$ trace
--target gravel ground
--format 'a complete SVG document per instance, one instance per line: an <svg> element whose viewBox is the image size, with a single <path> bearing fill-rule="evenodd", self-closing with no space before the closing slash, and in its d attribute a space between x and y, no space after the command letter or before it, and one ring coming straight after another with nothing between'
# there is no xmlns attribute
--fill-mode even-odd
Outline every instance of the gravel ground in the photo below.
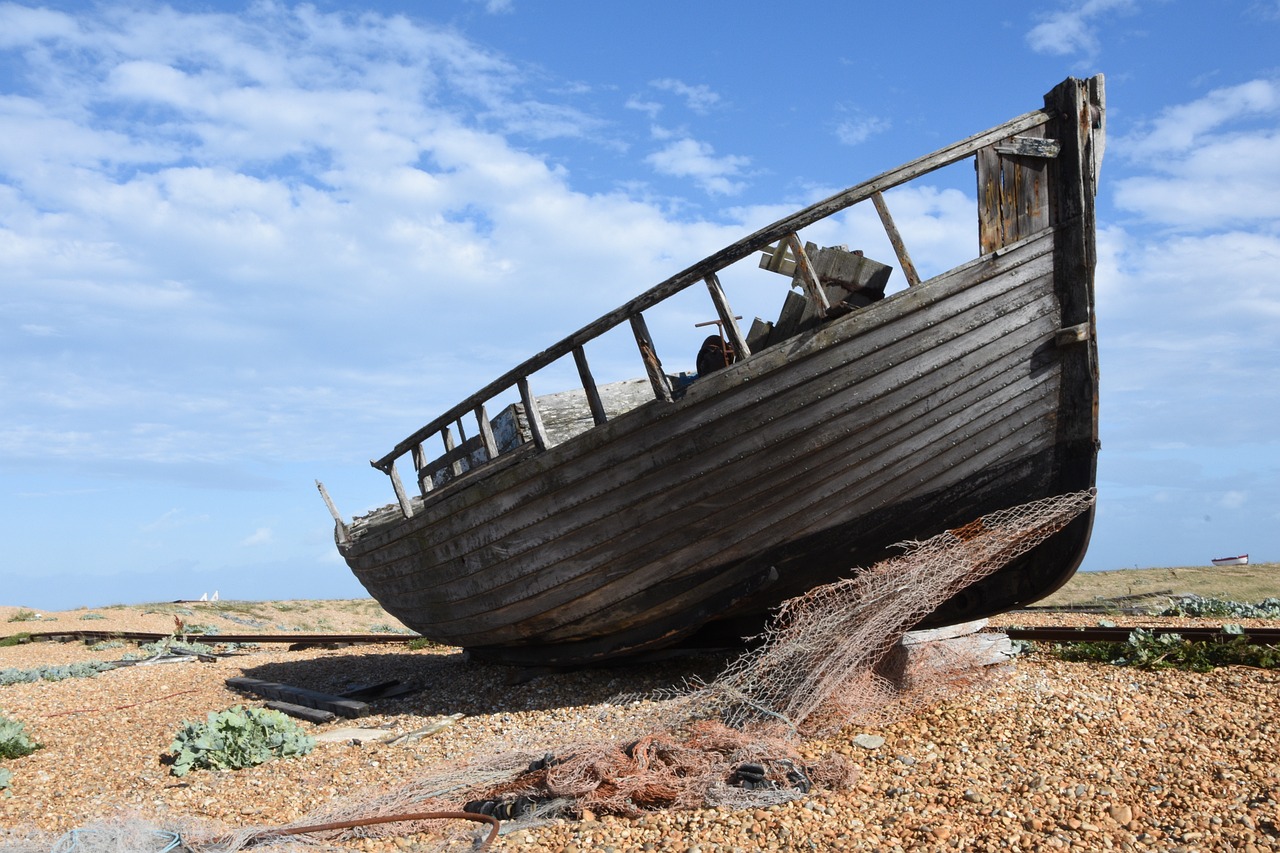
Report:
<svg viewBox="0 0 1280 853"><path fill-rule="evenodd" d="M896 723L872 729L848 728L833 737L800 745L806 759L842 754L860 770L854 786L768 807L659 813L636 819L588 816L506 832L494 846L499 850L1044 850L1280 850L1280 672L1231 667L1209 673L1155 672L1060 661L1036 653L1002 669L988 688L956 697ZM504 668L466 662L455 649L408 651L403 643L291 651L281 643L217 661L124 667L90 678L0 686L0 714L23 722L42 750L0 764L14 773L9 796L0 796L0 826L54 835L104 819L134 814L152 820L200 818L228 827L273 826L293 821L338 802L360 804L381 792L468 758L516 747L540 754L550 744L616 733L638 709L608 701L619 694L678 684L688 675L714 676L724 659L703 658L520 679ZM320 745L307 756L233 772L200 771L174 778L160 760L182 723L253 699L226 688L223 680L242 674L332 692L395 678L425 688L407 697L376 702L373 716L307 727L313 734L354 725L409 732L451 713L466 716L432 737L392 744L346 739ZM17 611L0 607L0 633L70 629L167 631L174 613L142 613L142 608L108 608L89 621L82 612L48 615L44 622L3 623ZM93 652L82 643L33 643L0 649L0 669L119 658L126 647ZM387 623L387 617L336 602L283 614L327 623L329 631L369 631L371 618ZM1097 616L1011 614L1003 624L1096 623ZM394 836L350 841L353 850L416 849L416 838ZM860 734L881 735L884 745L868 750L853 741ZM1205 620L1142 620L1147 624L1206 624ZM216 610L181 617L215 624Z"/></svg>

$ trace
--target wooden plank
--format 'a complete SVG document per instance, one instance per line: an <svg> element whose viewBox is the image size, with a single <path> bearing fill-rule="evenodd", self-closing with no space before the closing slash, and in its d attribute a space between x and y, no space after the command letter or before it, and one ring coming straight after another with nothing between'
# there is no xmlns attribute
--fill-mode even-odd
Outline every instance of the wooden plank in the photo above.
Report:
<svg viewBox="0 0 1280 853"><path fill-rule="evenodd" d="M803 209L759 230L678 273L512 369L400 442L387 454L371 464L382 471L413 445L474 406L476 402L491 399L515 384L519 377L527 376L571 352L573 346L584 344L613 328L630 317L651 307L700 280L810 225L872 196L973 155L982 148L1049 122L1053 116L1048 110L1038 110L1023 115L892 169Z"/></svg>
<svg viewBox="0 0 1280 853"><path fill-rule="evenodd" d="M354 718L368 715L372 708L366 703L300 687L243 676L228 678L225 682L228 687L272 699L292 703L310 708L325 710L341 716Z"/></svg>
<svg viewBox="0 0 1280 853"><path fill-rule="evenodd" d="M518 381L519 391L534 444L539 451L545 451L549 446L545 427L542 421L536 400L531 392L527 377L521 377Z"/></svg>
<svg viewBox="0 0 1280 853"><path fill-rule="evenodd" d="M673 396L669 380L664 371L654 348L653 343L642 314L636 313L629 318L631 327L645 367L646 372L654 391L655 397L665 402L672 402Z"/></svg>
<svg viewBox="0 0 1280 853"><path fill-rule="evenodd" d="M769 341L773 330L773 323L764 321L757 317L753 321L747 336L747 342L752 351L758 351L769 345Z"/></svg>
<svg viewBox="0 0 1280 853"><path fill-rule="evenodd" d="M751 350L747 340L743 335L731 308L718 277L715 273L711 273L704 279L720 320L721 326L725 331L733 348L737 359L742 359L751 355Z"/></svg>
<svg viewBox="0 0 1280 853"><path fill-rule="evenodd" d="M346 544L350 539L349 531L347 526L321 481L317 480L315 482L318 489L336 524L337 540L340 544Z"/></svg>
<svg viewBox="0 0 1280 853"><path fill-rule="evenodd" d="M877 192L872 195L873 203L878 213L884 228L901 266L909 287L920 284L920 278L909 255L885 202L882 193Z"/></svg>
<svg viewBox="0 0 1280 853"><path fill-rule="evenodd" d="M453 476L460 476L464 471L461 464L461 458L468 454L456 452L457 446L454 440L451 427L446 425L442 428L440 433L443 443L445 452L444 457L449 459Z"/></svg>
<svg viewBox="0 0 1280 853"><path fill-rule="evenodd" d="M411 462L415 471L420 493L424 498L435 487L429 472L426 470L427 462L422 444L418 443L411 450Z"/></svg>
<svg viewBox="0 0 1280 853"><path fill-rule="evenodd" d="M794 280L798 281L804 289L819 318L825 317L830 305L821 282L805 249L801 243L797 234L793 233L786 237L792 253L796 261L796 275Z"/></svg>
<svg viewBox="0 0 1280 853"><path fill-rule="evenodd" d="M272 700L265 703L265 707L314 723L329 723L338 717L334 712L278 700Z"/></svg>
<svg viewBox="0 0 1280 853"><path fill-rule="evenodd" d="M487 459L491 461L498 456L498 449L489 418L484 403L479 403L473 410L477 422L482 445Z"/></svg>
<svg viewBox="0 0 1280 853"><path fill-rule="evenodd" d="M1048 160L1001 153L999 145L992 145L976 154L976 164L978 183L980 252L989 254L1047 226L1050 220L1048 182ZM1044 128L1035 128L1027 134L1044 134Z"/></svg>
<svg viewBox="0 0 1280 853"><path fill-rule="evenodd" d="M603 424L608 420L604 405L588 364L584 348L576 345L573 349L573 355L585 395L595 424Z"/></svg>
<svg viewBox="0 0 1280 853"><path fill-rule="evenodd" d="M412 517L413 513L411 504L402 482L398 471L393 462L387 473L391 480L394 492L396 496L403 517L407 519Z"/></svg>
<svg viewBox="0 0 1280 853"><path fill-rule="evenodd" d="M993 146L995 151L1001 154L1029 157L1053 158L1059 155L1061 147L1057 140L1041 138L1032 136L1017 136Z"/></svg>

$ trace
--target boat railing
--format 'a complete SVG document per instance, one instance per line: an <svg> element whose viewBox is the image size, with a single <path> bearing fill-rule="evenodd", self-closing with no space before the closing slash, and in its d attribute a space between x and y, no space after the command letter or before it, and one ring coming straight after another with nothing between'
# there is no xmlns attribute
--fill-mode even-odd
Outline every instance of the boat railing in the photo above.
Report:
<svg viewBox="0 0 1280 853"><path fill-rule="evenodd" d="M513 368L408 436L371 465L389 476L403 517L412 517L413 506L395 465L403 457L410 454L422 496L433 489L433 471L449 466L455 475L463 472L464 459L471 470L487 465L500 457L485 403L515 388L523 405L531 440L538 451L546 449L549 440L528 380L532 374L566 356L572 354L595 425L603 424L608 418L585 354L584 345L624 323L629 324L653 390L658 400L672 401L672 389L646 325L644 312L698 282L705 283L726 337L743 358L751 353L717 275L720 271L756 252L768 252L777 261L789 250L799 279L821 318L828 308L825 293L798 233L803 228L868 199L872 200L909 286L920 280L884 199L883 192L989 149L1042 157L1053 157L1052 140L1018 136L1048 124L1055 115L1048 108L1028 113L871 178L767 226L678 273ZM438 435L445 454L428 462L423 443ZM466 417L475 417L480 443L468 442L463 422ZM346 526L325 496L342 534Z"/></svg>

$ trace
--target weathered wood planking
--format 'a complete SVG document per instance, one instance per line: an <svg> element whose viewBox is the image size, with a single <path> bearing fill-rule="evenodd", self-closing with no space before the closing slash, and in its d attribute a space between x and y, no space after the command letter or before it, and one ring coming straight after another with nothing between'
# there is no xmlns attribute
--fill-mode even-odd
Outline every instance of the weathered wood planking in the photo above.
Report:
<svg viewBox="0 0 1280 853"><path fill-rule="evenodd" d="M396 485L400 505L357 519L341 549L357 575L387 610L432 639L466 646L476 655L516 663L574 663L666 645L696 631L758 619L775 603L882 557L893 542L925 536L1007 505L1093 486L1097 446L1097 366L1092 314L1093 199L1103 140L1102 84L1068 80L1047 96L1045 108L879 176L763 229L668 280L505 375L462 403L463 412L514 384L520 389L533 439L507 452L464 457L485 464L410 502ZM802 299L791 324L785 310L769 336L753 326L750 356L673 394L640 312L702 278L730 337L741 337L715 272L766 246L776 249L762 264L782 271L790 245L801 283L816 301L826 294L796 230L867 197L875 201L891 239L897 231L880 195L883 190L967 155L978 158L982 255L969 263L835 320L823 321L821 307ZM938 624L986 615L1045 595L1071 575L1087 546L1090 518L1085 519L948 602L929 618ZM607 412L584 359L583 344L622 322L630 322L647 371L650 400L622 413ZM571 433L561 438L539 416L561 404L530 394L528 374L571 352L582 380ZM415 440L449 427L459 415L451 410L374 463L395 478L394 459L409 449L423 465ZM460 455L431 463L464 464Z"/></svg>

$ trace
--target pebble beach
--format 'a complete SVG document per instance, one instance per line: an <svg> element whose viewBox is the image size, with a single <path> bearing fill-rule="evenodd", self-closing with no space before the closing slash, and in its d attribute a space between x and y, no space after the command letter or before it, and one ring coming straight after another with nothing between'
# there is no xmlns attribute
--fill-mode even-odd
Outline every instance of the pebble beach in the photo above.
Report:
<svg viewBox="0 0 1280 853"><path fill-rule="evenodd" d="M1231 666L1200 674L1065 662L1036 650L994 670L982 685L878 727L849 726L830 737L803 741L797 748L807 762L840 755L854 770L849 786L815 790L782 804L656 812L633 819L587 813L581 819L507 825L491 849L540 851L973 850L1280 851L1280 671ZM716 673L725 660L705 657L532 677L465 659L455 648L408 650L402 638L390 634L386 644L290 650L287 644L267 644L214 660L121 667L95 677L0 685L0 715L23 723L42 749L0 764L13 774L6 796L0 793L0 850L33 850L64 833L100 822L131 820L227 828L280 826L343 804L350 808L444 768L513 748L537 753L556 744L604 738L624 728L647 700L618 700ZM162 760L182 722L257 699L226 687L225 679L243 675L338 692L353 685L400 679L421 689L401 697L376 702L371 716L305 726L311 734L363 728L319 745L310 754L235 771L196 771L177 779ZM63 630L172 631L174 613L141 607L43 614L38 621L8 622L20 610L0 607L0 634ZM93 649L83 642L34 642L0 648L0 670L118 659L124 648ZM335 633L369 631L371 620L387 617L335 602L279 612L275 631L305 619ZM379 836L325 842L337 849L380 851L434 849L427 838L384 829ZM1097 616L1011 613L992 624L1092 623ZM186 620L218 625L223 633L248 630L193 602ZM387 742L372 732L407 733L449 717L431 736ZM1144 624L1215 624L1208 620L1145 619Z"/></svg>

